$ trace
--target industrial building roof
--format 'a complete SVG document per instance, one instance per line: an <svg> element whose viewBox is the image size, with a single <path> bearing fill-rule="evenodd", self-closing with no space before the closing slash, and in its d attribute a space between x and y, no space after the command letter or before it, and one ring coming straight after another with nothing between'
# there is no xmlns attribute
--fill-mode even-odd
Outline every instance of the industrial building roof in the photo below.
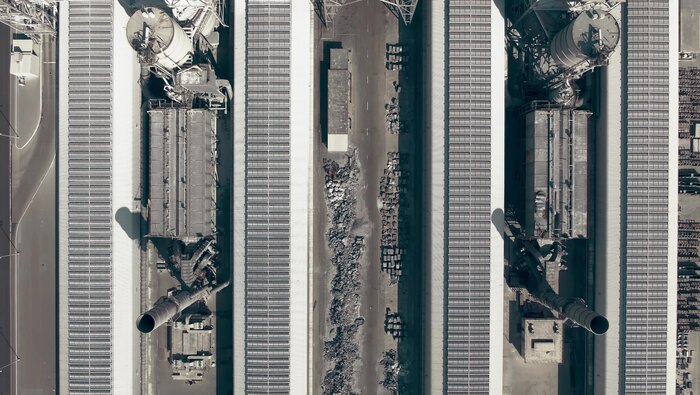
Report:
<svg viewBox="0 0 700 395"><path fill-rule="evenodd" d="M331 69L346 70L348 69L349 61L349 50L341 48L331 48L330 51L330 60L329 64Z"/></svg>
<svg viewBox="0 0 700 395"><path fill-rule="evenodd" d="M108 0L70 2L67 11L70 17L66 47L68 56L67 80L81 82L67 84L67 144L59 154L67 160L58 184L67 185L66 193L59 196L63 207L67 207L67 220L58 235L59 245L67 244L67 257L62 254L60 265L62 283L59 291L66 294L67 305L62 305L58 321L62 329L61 347L66 347L67 372L60 375L62 392L75 393L110 394L113 388L113 331L112 202L112 85L113 69L109 66L112 61L112 30L113 18L112 1Z"/></svg>
<svg viewBox="0 0 700 395"><path fill-rule="evenodd" d="M522 322L523 333L522 338L522 351L523 357L526 363L562 363L563 357L563 338L564 324L563 320L555 319L523 319Z"/></svg>
<svg viewBox="0 0 700 395"><path fill-rule="evenodd" d="M246 192L245 287L245 345L245 394L290 393L290 153L290 89L291 5L289 1L248 0L246 8L247 15L246 24L247 39L246 52L246 139L245 188ZM250 43L266 43L254 46Z"/></svg>
<svg viewBox="0 0 700 395"><path fill-rule="evenodd" d="M350 74L348 70L338 70L332 69L328 71L328 134L347 134L349 129L349 115L348 111L350 84Z"/></svg>
<svg viewBox="0 0 700 395"><path fill-rule="evenodd" d="M528 236L550 238L566 235L570 237L587 237L588 191L588 120L590 115L589 111L552 108L541 108L528 112L525 116L526 155L525 172L525 214L523 232Z"/></svg>
<svg viewBox="0 0 700 395"><path fill-rule="evenodd" d="M492 251L491 225L492 199L497 190L492 189L492 143L502 131L492 130L492 119L502 117L497 107L492 106L492 70L499 68L492 63L492 0L457 0L446 4L446 98L445 143L447 147L445 166L446 194L445 220L446 224L445 244L445 371L446 393L489 393L491 380L500 381L500 372L490 370L491 339L492 325L497 325L496 332L503 328L492 320L492 292L496 292L499 300L504 296L496 289L492 289L493 263L503 251ZM495 273L496 278L501 278L502 274Z"/></svg>
<svg viewBox="0 0 700 395"><path fill-rule="evenodd" d="M620 376L625 393L668 393L675 390L668 387L667 373L675 368L668 365L669 341L674 341L676 334L668 331L668 306L670 297L675 302L676 294L669 294L670 284L677 280L669 277L669 268L676 263L669 261L669 236L669 225L677 219L669 217L669 187L676 188L669 185L670 138L676 138L676 134L669 131L669 68L669 2L665 0L638 0L627 2L626 26L627 73L623 75L623 90L626 94L626 107L624 103L623 128L627 132L623 152L623 177L626 187L623 191L623 241L622 263L623 271L621 335L622 356Z"/></svg>
<svg viewBox="0 0 700 395"><path fill-rule="evenodd" d="M158 237L195 238L215 234L216 167L216 112L205 109L187 109L165 108L149 110L150 159L149 168L149 235Z"/></svg>

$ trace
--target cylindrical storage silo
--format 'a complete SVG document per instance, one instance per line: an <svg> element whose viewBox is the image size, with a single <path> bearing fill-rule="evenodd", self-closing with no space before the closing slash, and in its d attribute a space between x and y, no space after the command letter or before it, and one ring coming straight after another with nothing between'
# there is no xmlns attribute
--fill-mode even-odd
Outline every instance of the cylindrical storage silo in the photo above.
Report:
<svg viewBox="0 0 700 395"><path fill-rule="evenodd" d="M134 49L145 54L144 58L151 64L157 64L169 70L179 67L186 63L194 50L192 42L183 29L168 15L160 9L149 7L135 12L130 18L127 24L127 38Z"/></svg>
<svg viewBox="0 0 700 395"><path fill-rule="evenodd" d="M550 49L553 60L557 65L567 68L572 67L588 59L593 59L602 54L612 52L618 43L620 35L620 28L616 19L608 13L595 10L580 13L566 28L556 34L550 45Z"/></svg>

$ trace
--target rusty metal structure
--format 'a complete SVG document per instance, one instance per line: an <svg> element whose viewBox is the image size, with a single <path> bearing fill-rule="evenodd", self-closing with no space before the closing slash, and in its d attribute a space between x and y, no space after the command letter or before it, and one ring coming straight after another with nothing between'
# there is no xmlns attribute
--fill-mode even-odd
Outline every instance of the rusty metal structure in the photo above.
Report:
<svg viewBox="0 0 700 395"><path fill-rule="evenodd" d="M325 26L329 26L341 8L345 6L360 2L362 0L312 0L317 15L321 21ZM398 18L400 18L407 26L411 23L419 0L378 0L386 5L389 10Z"/></svg>
<svg viewBox="0 0 700 395"><path fill-rule="evenodd" d="M57 31L58 11L57 2L54 0L0 0L0 23L4 23L13 29L30 37L37 42L42 35L47 35L54 36Z"/></svg>
<svg viewBox="0 0 700 395"><path fill-rule="evenodd" d="M412 21L419 0L379 0L386 5L393 14L402 19L407 27Z"/></svg>
<svg viewBox="0 0 700 395"><path fill-rule="evenodd" d="M575 81L594 68L607 65L610 57L616 48L620 37L620 27L618 21L609 12L620 3L612 0L522 0L514 2L508 10L507 36L513 56L525 64L527 91L545 91L549 99L555 103L573 106L577 95Z"/></svg>

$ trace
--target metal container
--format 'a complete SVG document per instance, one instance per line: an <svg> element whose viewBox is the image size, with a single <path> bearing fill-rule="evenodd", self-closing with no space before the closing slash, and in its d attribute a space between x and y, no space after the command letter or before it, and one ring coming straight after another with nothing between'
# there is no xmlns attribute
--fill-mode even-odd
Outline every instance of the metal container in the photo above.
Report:
<svg viewBox="0 0 700 395"><path fill-rule="evenodd" d="M596 10L592 10L581 13L565 28L556 34L550 46L553 61L560 66L570 68L587 60L595 60L610 54L618 44L620 35L620 28L616 19L608 13Z"/></svg>
<svg viewBox="0 0 700 395"><path fill-rule="evenodd" d="M168 15L158 8L148 7L137 11L130 17L126 28L127 38L132 46L141 56L142 61L151 65L158 65L168 70L172 70L185 64L189 59L194 50L192 41L187 35L181 26Z"/></svg>

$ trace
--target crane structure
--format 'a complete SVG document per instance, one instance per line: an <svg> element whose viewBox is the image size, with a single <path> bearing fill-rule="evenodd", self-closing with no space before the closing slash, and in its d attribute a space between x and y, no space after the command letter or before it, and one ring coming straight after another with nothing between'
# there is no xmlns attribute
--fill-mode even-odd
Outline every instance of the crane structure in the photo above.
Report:
<svg viewBox="0 0 700 395"><path fill-rule="evenodd" d="M362 1L360 0L312 0L316 13L324 26L329 26L341 7L349 5ZM398 18L402 19L406 25L410 24L413 18L419 0L378 0L386 5L389 10Z"/></svg>
<svg viewBox="0 0 700 395"><path fill-rule="evenodd" d="M387 6L392 13L403 20L407 27L412 21L419 0L379 0Z"/></svg>
<svg viewBox="0 0 700 395"><path fill-rule="evenodd" d="M57 2L54 0L0 0L0 23L4 23L13 29L30 37L37 42L42 35L55 35L57 31Z"/></svg>
<svg viewBox="0 0 700 395"><path fill-rule="evenodd" d="M317 14L324 26L328 26L332 23L334 18L338 12L340 8L344 6L353 4L358 2L362 0L313 0L314 7Z"/></svg>

